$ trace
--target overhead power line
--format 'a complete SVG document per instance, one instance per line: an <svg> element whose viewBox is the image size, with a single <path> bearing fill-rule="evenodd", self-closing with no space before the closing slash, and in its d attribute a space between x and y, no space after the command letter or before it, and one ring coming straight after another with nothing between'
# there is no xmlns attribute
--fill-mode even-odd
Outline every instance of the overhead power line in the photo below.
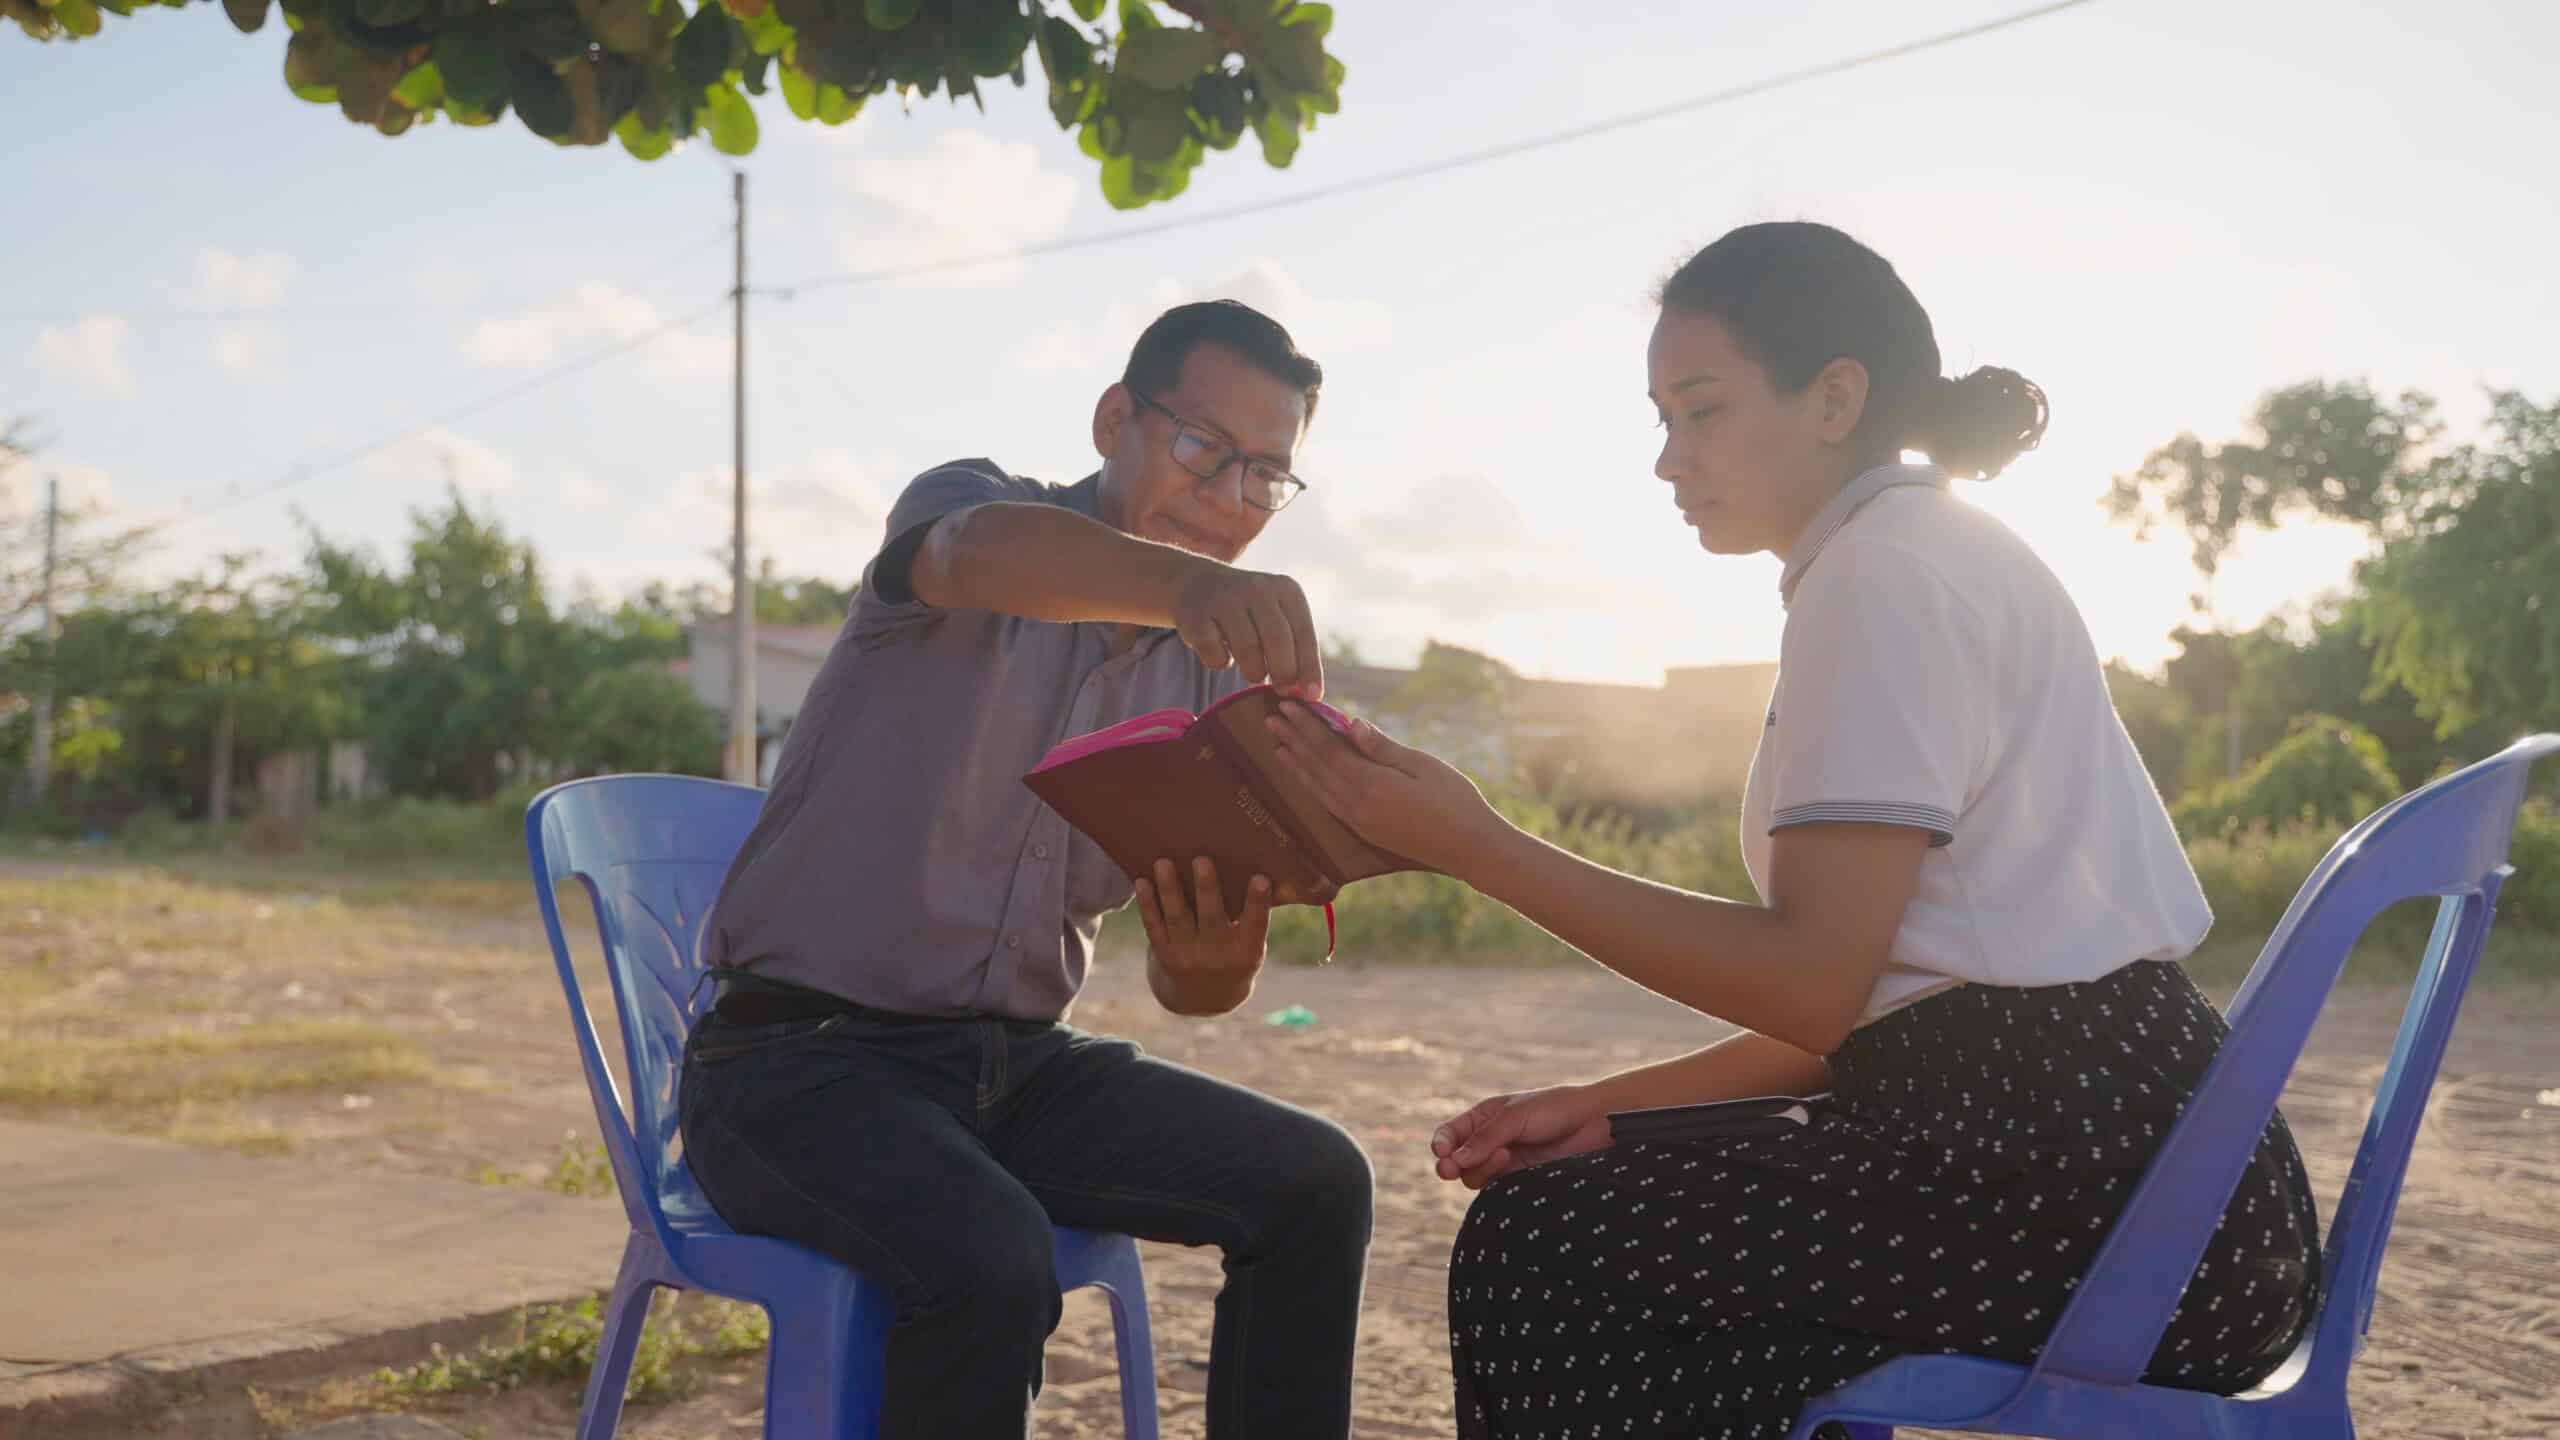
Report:
<svg viewBox="0 0 2560 1440"><path fill-rule="evenodd" d="M756 293L782 299L838 288L866 285L1046 256L1146 238L1292 208L1506 160L1942 48L2090 4L2095 0L2057 0L1969 26L1585 124L1490 146L1274 198L1194 213L1147 224L1082 234L1024 246L884 268L823 274L786 284L759 288Z"/></svg>
<svg viewBox="0 0 2560 1440"><path fill-rule="evenodd" d="M581 354L541 372L421 420L398 431L352 449L293 463L282 477L262 485L216 491L216 497L187 503L187 513L154 528L160 531L170 530L236 505L272 496L335 472L435 430L459 422L593 368L703 320L731 303L726 294L709 304L670 321Z"/></svg>

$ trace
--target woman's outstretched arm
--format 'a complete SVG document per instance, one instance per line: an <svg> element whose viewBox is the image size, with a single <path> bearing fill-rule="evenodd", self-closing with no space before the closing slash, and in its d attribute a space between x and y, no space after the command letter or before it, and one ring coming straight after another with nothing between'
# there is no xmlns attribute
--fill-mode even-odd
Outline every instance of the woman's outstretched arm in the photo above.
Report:
<svg viewBox="0 0 2560 1440"><path fill-rule="evenodd" d="M1502 820L1465 776L1425 752L1395 743L1364 722L1353 725L1354 747L1341 746L1313 713L1293 704L1275 724L1284 759L1332 811L1371 842L1432 866L1495 898L1610 969L1666 997L1818 1056L1844 1041L1862 1014L1916 886L1929 835L1918 828L1885 824L1827 823L1789 827L1773 836L1769 901L1765 905L1696 894L1615 871L1549 845Z"/></svg>

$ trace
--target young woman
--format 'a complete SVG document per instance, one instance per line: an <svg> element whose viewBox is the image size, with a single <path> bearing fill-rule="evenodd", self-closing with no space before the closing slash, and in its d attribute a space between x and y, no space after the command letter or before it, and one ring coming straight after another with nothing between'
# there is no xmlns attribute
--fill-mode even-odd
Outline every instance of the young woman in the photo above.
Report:
<svg viewBox="0 0 2560 1440"><path fill-rule="evenodd" d="M1665 438L1656 470L1706 550L1779 556L1787 610L1776 689L1744 798L1742 843L1757 902L1688 893L1599 867L1509 827L1454 768L1357 725L1357 755L1326 745L1302 708L1277 723L1291 763L1366 838L1465 879L1627 978L1745 1031L1694 1053L1610 1077L1491 1098L1440 1126L1431 1142L1440 1176L1482 1189L1454 1246L1449 1312L1461 1433L1472 1436L1786 1436L1804 1402L1901 1353L1959 1351L2024 1362L2034 1354L2227 1029L2178 964L2205 935L2211 916L2155 790L2112 707L2086 626L2055 576L2011 531L1949 493L1948 476L1989 478L2042 436L2043 393L2005 369L1943 379L1930 319L1887 262L1838 230L1794 222L1736 229L1686 262L1664 286L1647 365ZM2273 1120L2150 1367L2154 1383L2225 1392L2272 1372L2297 1342L2317 1297L2317 1214L2282 1117ZM1611 1141L1611 1112L1769 1094L1811 1096L1808 1122L1754 1134Z"/></svg>

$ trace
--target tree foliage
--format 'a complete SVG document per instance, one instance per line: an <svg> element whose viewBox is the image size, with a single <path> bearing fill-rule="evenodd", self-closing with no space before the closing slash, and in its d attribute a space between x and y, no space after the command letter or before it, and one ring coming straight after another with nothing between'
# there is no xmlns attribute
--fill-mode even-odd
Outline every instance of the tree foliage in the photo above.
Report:
<svg viewBox="0 0 2560 1440"><path fill-rule="evenodd" d="M336 106L348 120L393 136L440 117L463 126L493 125L511 112L528 130L559 145L600 145L610 137L639 159L655 159L697 134L726 154L747 154L759 140L758 97L777 87L793 116L835 126L884 93L983 102L981 88L1002 78L1022 87L1035 66L1046 84L1050 114L1100 166L1102 192L1115 207L1132 208L1180 194L1207 151L1231 149L1250 132L1270 165L1286 166L1319 116L1335 112L1345 67L1325 49L1331 7L1294 0L1117 0L1068 0L1065 15L1040 0L702 0L689 11L682 0L274 0L288 29L283 80L298 98ZM0 0L0 10L36 39L99 34L104 17L190 0ZM221 0L234 26L251 33L267 24L271 0Z"/></svg>
<svg viewBox="0 0 2560 1440"><path fill-rule="evenodd" d="M206 813L218 810L231 781L267 752L312 745L337 733L348 717L337 655L311 630L312 595L293 578L254 574L248 555L227 555L208 573L153 590L111 594L69 616L58 646L57 678L64 693L93 707L61 739L75 752L62 758L94 780L109 760L128 801Z"/></svg>
<svg viewBox="0 0 2560 1440"><path fill-rule="evenodd" d="M2228 833L2257 826L2278 827L2298 821L2334 826L2352 823L2396 796L2403 786L2390 767L2380 742L2362 727L2333 716L2314 714L2298 718L2290 735L2256 760L2239 778L2190 795L2174 809L2180 832L2190 838Z"/></svg>
<svg viewBox="0 0 2560 1440"><path fill-rule="evenodd" d="M2189 431L2151 452L2133 474L2115 477L2108 502L2112 519L2134 522L2139 534L2164 521L2176 523L2192 541L2194 565L2208 577L2243 528L2272 528L2286 514L2314 513L2390 533L2433 497L2437 473L2423 463L2426 447L2440 433L2433 399L2413 390L2386 401L2361 382L2312 380L2267 393L2253 416L2254 437L2209 445Z"/></svg>
<svg viewBox="0 0 2560 1440"><path fill-rule="evenodd" d="M2473 730L2492 742L2553 725L2560 712L2560 400L2543 407L2509 391L2495 396L2488 442L2461 447L2435 462L2431 484L2436 499L2361 572L2363 637L2374 653L2373 682L2407 694L2443 738Z"/></svg>

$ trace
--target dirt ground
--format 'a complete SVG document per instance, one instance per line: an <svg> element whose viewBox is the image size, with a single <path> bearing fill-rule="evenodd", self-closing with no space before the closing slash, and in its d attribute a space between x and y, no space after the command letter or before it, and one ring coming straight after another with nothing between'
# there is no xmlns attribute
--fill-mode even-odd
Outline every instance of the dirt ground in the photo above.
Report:
<svg viewBox="0 0 2560 1440"><path fill-rule="evenodd" d="M453 1177L538 1179L557 1164L565 1135L591 1141L594 1124L530 905L506 900L503 884L311 893L230 877L89 876L75 894L59 873L0 866L0 1042L51 1060L0 1062L0 1113ZM1379 1174L1378 1219L1358 1369L1358 1433L1383 1437L1451 1434L1443 1290L1448 1247L1469 1197L1432 1177L1424 1144L1433 1124L1488 1093L1593 1074L1703 1044L1722 1028L1594 972L1396 967L1273 968L1247 1011L1206 1023L1161 1014L1129 963L1103 964L1073 1019L1338 1118L1367 1146ZM2454 1041L2402 1199L2372 1333L2353 1382L2362 1434L2470 1440L2560 1435L2560 1044L2560 987L2504 979L2475 991ZM2335 997L2285 1103L2329 1213L2352 1155L2402 995L2360 983ZM137 1025L137 1013L166 1030L325 1037L358 1058L291 1084L257 1084L253 1053L202 1101L109 1083L132 1070L99 1027ZM1151 1302L1167 1437L1199 1436L1215 1255L1149 1246ZM1072 1298L1051 1355L1036 1434L1057 1439L1118 1434L1107 1312L1092 1294ZM347 1377L288 1377L251 1396L215 1387L144 1423L156 1434L273 1436L356 1403ZM628 1410L622 1433L643 1439L757 1433L760 1361L708 1367L691 1398ZM579 1397L573 1385L423 1401L419 1412L483 1440L569 1435ZM1293 1031L1265 1019L1293 1003L1316 1012L1316 1024ZM110 1049L42 1049L81 1034ZM617 1207L598 1197L597 1224L620 1225Z"/></svg>

